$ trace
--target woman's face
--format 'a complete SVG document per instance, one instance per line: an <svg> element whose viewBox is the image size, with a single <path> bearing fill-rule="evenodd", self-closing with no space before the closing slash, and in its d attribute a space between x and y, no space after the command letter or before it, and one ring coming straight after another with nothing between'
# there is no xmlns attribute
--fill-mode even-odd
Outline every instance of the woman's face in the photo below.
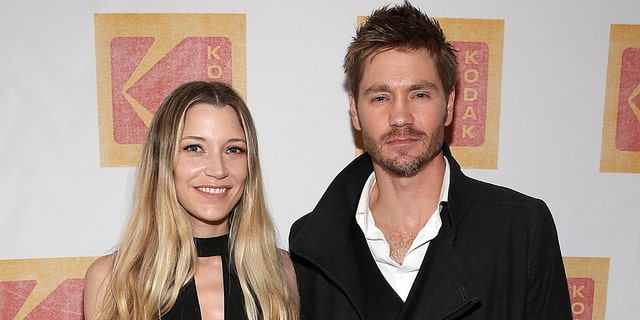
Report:
<svg viewBox="0 0 640 320"><path fill-rule="evenodd" d="M179 203L188 211L195 237L210 237L229 233L229 214L242 196L248 172L247 161L247 145L243 129L233 108L229 106L220 108L209 104L202 103L191 106L187 111L183 131L179 143L178 161L174 171L175 187Z"/></svg>

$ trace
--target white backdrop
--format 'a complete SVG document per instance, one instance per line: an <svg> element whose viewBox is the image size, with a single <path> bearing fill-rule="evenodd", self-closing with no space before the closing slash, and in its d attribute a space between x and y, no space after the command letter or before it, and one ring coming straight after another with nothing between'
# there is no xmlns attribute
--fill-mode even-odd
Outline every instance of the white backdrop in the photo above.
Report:
<svg viewBox="0 0 640 320"><path fill-rule="evenodd" d="M130 203L135 172L133 168L101 168L99 160L94 13L246 13L247 31L247 99L256 121L269 202L285 248L290 225L298 217L311 210L335 174L353 158L354 149L341 64L345 49L354 32L357 15L366 15L386 2L368 0L272 1L69 1L0 1L0 108L0 259L96 256L108 252L116 243ZM610 257L607 319L636 319L640 279L640 174L599 172L610 24L640 24L640 0L542 1L473 0L443 1L417 0L413 2L434 17L503 19L505 23L498 170L464 170L471 176L514 188L547 201L554 215L564 256Z"/></svg>

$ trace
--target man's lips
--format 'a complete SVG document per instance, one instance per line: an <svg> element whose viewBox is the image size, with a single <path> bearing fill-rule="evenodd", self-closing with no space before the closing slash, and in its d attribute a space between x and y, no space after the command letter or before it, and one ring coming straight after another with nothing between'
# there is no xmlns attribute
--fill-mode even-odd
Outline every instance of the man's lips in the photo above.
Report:
<svg viewBox="0 0 640 320"><path fill-rule="evenodd" d="M386 141L387 144L395 146L399 146L408 145L416 142L419 139L407 137L399 137L397 138L393 138Z"/></svg>

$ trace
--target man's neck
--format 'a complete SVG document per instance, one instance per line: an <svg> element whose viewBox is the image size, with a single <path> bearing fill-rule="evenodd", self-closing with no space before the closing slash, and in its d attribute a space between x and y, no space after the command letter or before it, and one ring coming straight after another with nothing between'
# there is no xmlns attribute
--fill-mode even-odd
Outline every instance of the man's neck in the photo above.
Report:
<svg viewBox="0 0 640 320"><path fill-rule="evenodd" d="M417 235L426 224L438 207L446 165L444 157L441 153L426 165L415 175L410 177L399 177L390 173L374 163L374 169L376 176L376 183L372 189L369 200L369 206L374 218L376 226L382 231L389 246L389 256L401 265L409 249Z"/></svg>
<svg viewBox="0 0 640 320"><path fill-rule="evenodd" d="M376 182L370 196L369 204L377 226L383 230L405 231L415 229L419 230L424 226L438 206L446 164L442 152L424 166L416 175L409 177L400 177L391 173L374 163L374 168L376 176Z"/></svg>

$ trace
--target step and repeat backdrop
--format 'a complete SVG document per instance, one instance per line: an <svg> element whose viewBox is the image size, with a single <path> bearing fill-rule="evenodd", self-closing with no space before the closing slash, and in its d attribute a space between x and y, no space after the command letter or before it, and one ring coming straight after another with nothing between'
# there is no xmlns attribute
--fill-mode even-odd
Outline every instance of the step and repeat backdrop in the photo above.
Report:
<svg viewBox="0 0 640 320"><path fill-rule="evenodd" d="M373 10L388 3L383 1L165 1L111 1L107 3L65 0L49 3L31 0L0 2L0 108L0 304L0 319L82 319L82 294L84 271L97 256L113 252L131 204L139 147L149 123L161 100L180 83L194 79L222 81L233 85L247 101L257 126L268 201L278 229L281 246L286 249L290 224L311 210L335 175L362 149L361 142L351 128L341 62L356 27ZM555 1L519 2L496 0L430 1L416 0L412 3L440 21L450 42L456 47L460 64L454 122L446 133L453 152L469 176L513 188L546 201L555 217L565 263L574 319L635 319L638 313L640 273L640 1Z"/></svg>

